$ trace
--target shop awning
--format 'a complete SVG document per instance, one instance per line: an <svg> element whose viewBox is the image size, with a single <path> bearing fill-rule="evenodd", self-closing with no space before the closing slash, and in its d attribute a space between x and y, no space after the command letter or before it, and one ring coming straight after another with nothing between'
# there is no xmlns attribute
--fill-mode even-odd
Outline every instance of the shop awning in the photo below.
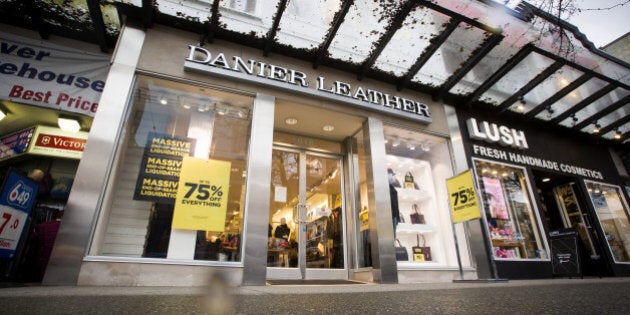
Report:
<svg viewBox="0 0 630 315"><path fill-rule="evenodd" d="M561 133L603 139L618 148L627 150L630 146L630 65L595 48L577 28L526 3L522 3L515 9L509 9L491 0L422 0L394 1L324 0L318 1L258 0L190 0L72 1L72 6L61 6L52 1L0 1L0 12L5 23L36 30L46 39L50 35L64 36L98 44L104 52L114 47L123 16L141 21L145 27L161 24L198 33L200 43L221 39L260 49L261 54L280 54L310 62L316 68L320 66L332 67L356 74L358 78L369 78L395 84L399 90L408 89L430 94L434 99L462 109L481 108L494 113L528 121L533 125ZM622 140L615 139L616 134L622 134Z"/></svg>

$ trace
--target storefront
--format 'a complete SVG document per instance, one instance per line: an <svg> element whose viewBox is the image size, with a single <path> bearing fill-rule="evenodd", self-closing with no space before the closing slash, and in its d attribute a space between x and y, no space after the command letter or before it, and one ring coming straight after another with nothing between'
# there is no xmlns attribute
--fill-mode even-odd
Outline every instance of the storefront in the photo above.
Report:
<svg viewBox="0 0 630 315"><path fill-rule="evenodd" d="M75 174L84 149L108 71L108 56L96 52L90 45L68 40L57 40L42 42L35 33L3 25L4 32L0 32L0 42L2 46L0 68L0 169L1 187L0 258L1 280L12 282L37 282L42 280L61 223L66 213L70 190L75 182Z"/></svg>
<svg viewBox="0 0 630 315"><path fill-rule="evenodd" d="M48 284L68 283L68 279L82 285L205 285L210 275L218 272L233 284L264 285L267 280L290 279L345 279L384 283L450 281L460 275L454 238L466 240L463 227L451 227L445 180L455 173L444 106L419 93L396 90L394 86L370 80L357 81L355 76L332 69L313 69L308 64L278 56L263 57L257 50L222 41L200 46L196 34L160 26L144 31L129 26L122 31L119 46L127 47L124 55L115 54L102 100L112 105L98 112L91 131L100 135L98 141L88 142L76 178L86 180L85 185L75 186L69 200L82 215L70 217L71 224L61 226L60 242L80 248L70 226L94 224L90 236L81 242L88 248L86 254L56 245L44 282ZM466 242L459 243L466 275L473 274ZM408 255L400 256L400 247Z"/></svg>
<svg viewBox="0 0 630 315"><path fill-rule="evenodd" d="M464 146L484 202L485 215L483 219L484 235L491 261L499 278L545 278L565 275L557 270L566 267L563 271L572 270L566 275L603 276L627 276L630 269L629 216L628 200L621 186L623 182L607 147L589 140L585 137L581 139L533 127L521 121L510 120L504 117L460 110L458 117L464 140ZM563 244L563 248L552 246L555 236L575 234L576 242Z"/></svg>

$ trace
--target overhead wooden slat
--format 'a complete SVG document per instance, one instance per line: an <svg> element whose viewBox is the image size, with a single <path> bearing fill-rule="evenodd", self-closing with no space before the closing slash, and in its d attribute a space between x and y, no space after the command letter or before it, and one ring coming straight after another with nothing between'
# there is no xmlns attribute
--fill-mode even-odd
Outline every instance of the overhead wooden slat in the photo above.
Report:
<svg viewBox="0 0 630 315"><path fill-rule="evenodd" d="M386 28L387 31L380 37L367 59L362 64L357 75L358 79L362 80L367 70L373 66L375 62L396 32L402 25L404 21L413 8L417 5L417 1L413 0L409 0L402 4L399 8L395 15L391 19L389 24Z"/></svg>
<svg viewBox="0 0 630 315"><path fill-rule="evenodd" d="M203 46L206 41L212 43L216 34L217 29L219 24L219 0L214 0L211 7L211 16L209 21L205 23L205 34L203 34L199 45Z"/></svg>
<svg viewBox="0 0 630 315"><path fill-rule="evenodd" d="M536 116L536 115L544 110L549 106L553 104L589 80L593 77L593 73L586 73L581 76L544 101L528 112L526 115L528 118L532 118Z"/></svg>
<svg viewBox="0 0 630 315"><path fill-rule="evenodd" d="M498 45L504 36L499 34L493 34L486 39L461 66L461 67L452 74L440 88L439 92L433 96L440 98L450 90L454 86L479 62L497 45Z"/></svg>
<svg viewBox="0 0 630 315"><path fill-rule="evenodd" d="M108 52L109 48L105 36L106 31L103 17L101 8L98 0L87 0L88 9L91 18L95 36L101 51L104 52Z"/></svg>
<svg viewBox="0 0 630 315"><path fill-rule="evenodd" d="M565 64L562 60L555 62L540 73L508 98L498 106L497 105L499 115L505 111L521 97L525 95L537 86L543 82Z"/></svg>
<svg viewBox="0 0 630 315"><path fill-rule="evenodd" d="M604 127L600 129L600 134L603 135L622 126L627 123L630 122L630 115L628 115Z"/></svg>
<svg viewBox="0 0 630 315"><path fill-rule="evenodd" d="M316 53L316 57L313 63L313 68L317 69L321 61L326 54L331 44L346 16L350 8L353 4L355 0L343 0L341 4L340 10L337 12L327 33L324 40L320 45Z"/></svg>
<svg viewBox="0 0 630 315"><path fill-rule="evenodd" d="M573 127L575 129L580 130L590 124L594 124L598 120L621 108L626 105L630 103L630 94L620 100L608 106L604 109L598 112L584 120L580 122Z"/></svg>
<svg viewBox="0 0 630 315"><path fill-rule="evenodd" d="M530 43L522 48L500 68L495 72L474 91L468 98L464 105L465 106L469 106L473 102L478 100L481 95L482 95L524 59L527 57L532 50Z"/></svg>
<svg viewBox="0 0 630 315"><path fill-rule="evenodd" d="M592 94L570 108L564 112L560 114L550 121L550 122L555 124L559 123L573 114L579 111L615 89L616 89L616 85L610 84Z"/></svg>
<svg viewBox="0 0 630 315"><path fill-rule="evenodd" d="M459 25L460 21L456 19L451 19L449 23L445 29L439 35L435 37L430 40L431 43L418 58L412 67L409 68L409 69L402 79L398 82L397 88L399 91L405 88L416 74L428 61L439 48L448 38L457 27Z"/></svg>
<svg viewBox="0 0 630 315"><path fill-rule="evenodd" d="M275 14L272 26L266 37L265 44L263 51L263 55L268 56L272 45L278 30L279 24L282 18L282 16L286 8L288 0L282 0L278 3L276 14Z"/></svg>

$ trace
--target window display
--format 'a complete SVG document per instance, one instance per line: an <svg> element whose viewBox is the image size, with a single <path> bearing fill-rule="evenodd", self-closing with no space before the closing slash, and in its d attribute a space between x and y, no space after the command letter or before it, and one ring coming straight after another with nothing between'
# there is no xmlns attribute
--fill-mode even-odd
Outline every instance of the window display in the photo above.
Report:
<svg viewBox="0 0 630 315"><path fill-rule="evenodd" d="M522 168L498 163L492 163L481 160L473 159L476 175L484 206L488 232L491 240L494 259L548 259L546 245L541 237L539 219L532 206L529 184Z"/></svg>
<svg viewBox="0 0 630 315"><path fill-rule="evenodd" d="M105 214L96 234L97 238L91 250L91 255L220 261L240 261L242 223L245 189L247 148L250 133L252 97L145 76L139 76L123 137L118 149L116 164L113 168L102 210Z"/></svg>
<svg viewBox="0 0 630 315"><path fill-rule="evenodd" d="M451 253L447 249L454 248L449 213L439 209L448 209L447 199L438 197L447 195L446 191L445 180L453 174L446 140L441 138L390 126L385 126L386 151L387 155L387 170L389 182L392 214L395 237L395 246L397 255L398 265L404 267L420 266L424 264L447 265L452 262L449 259Z"/></svg>
<svg viewBox="0 0 630 315"><path fill-rule="evenodd" d="M607 244L616 262L630 262L630 222L628 218L628 206L622 194L620 187L606 184L589 181L585 181L589 195L595 209L597 217L605 234Z"/></svg>

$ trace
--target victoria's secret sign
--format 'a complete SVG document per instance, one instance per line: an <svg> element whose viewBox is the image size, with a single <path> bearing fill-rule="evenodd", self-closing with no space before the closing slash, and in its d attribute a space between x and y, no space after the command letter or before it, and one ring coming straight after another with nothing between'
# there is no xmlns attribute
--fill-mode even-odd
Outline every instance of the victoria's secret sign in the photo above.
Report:
<svg viewBox="0 0 630 315"><path fill-rule="evenodd" d="M209 72L230 76L236 73L246 75L240 77L259 82L264 81L268 84L312 94L317 94L321 96L334 96L361 106L373 109L386 110L409 117L421 120L428 123L432 121L428 105L416 101L360 86L353 86L349 83L341 81L327 82L323 76L318 76L315 82L316 87L312 87L306 73L293 69L251 59L245 60L237 56L226 57L224 53L213 54L205 48L189 45L189 55L185 60L185 69Z"/></svg>

